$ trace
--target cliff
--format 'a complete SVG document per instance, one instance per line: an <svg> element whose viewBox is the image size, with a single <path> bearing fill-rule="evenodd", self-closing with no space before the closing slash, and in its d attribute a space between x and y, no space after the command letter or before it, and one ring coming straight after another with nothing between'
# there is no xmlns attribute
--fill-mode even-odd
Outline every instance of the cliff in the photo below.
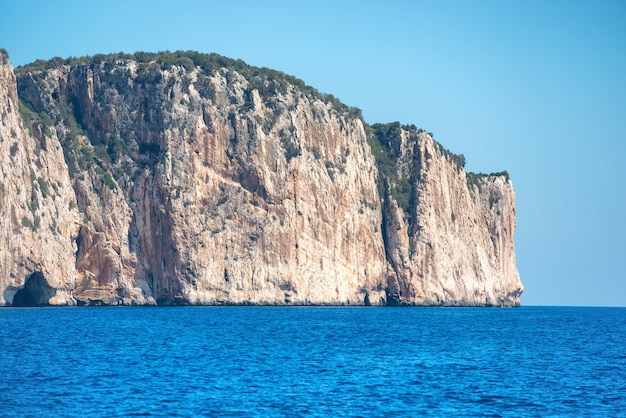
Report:
<svg viewBox="0 0 626 418"><path fill-rule="evenodd" d="M383 233L387 257L392 271L387 284L389 304L448 305L457 306L516 306L523 289L515 263L513 239L515 228L515 196L508 174L504 172L485 175L464 172L465 159L446 150L427 133L414 127L402 127L396 124L374 125L370 132L370 139L383 172L380 181L384 204L383 211Z"/></svg>
<svg viewBox="0 0 626 418"><path fill-rule="evenodd" d="M390 125L366 126L357 111L278 71L251 67L240 61L188 52L178 53L97 56L87 59L39 61L14 72L5 53L0 64L0 137L2 177L0 181L0 233L5 243L0 260L0 305L137 304L333 304L518 305L522 287L516 270L513 243L515 224L515 200L509 176L466 176L462 166L425 132ZM399 138L392 151L389 138ZM391 162L383 168L381 155Z"/></svg>

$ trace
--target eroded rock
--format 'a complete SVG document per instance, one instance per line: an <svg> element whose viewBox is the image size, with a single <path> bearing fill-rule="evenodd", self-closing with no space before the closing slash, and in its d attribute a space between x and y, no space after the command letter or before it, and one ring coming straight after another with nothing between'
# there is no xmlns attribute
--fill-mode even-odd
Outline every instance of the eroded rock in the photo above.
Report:
<svg viewBox="0 0 626 418"><path fill-rule="evenodd" d="M0 180L0 235L7 242L0 271L0 287L6 304L31 298L29 277L40 273L54 293L46 304L386 304L517 305L521 289L514 256L515 202L511 181L494 175L468 184L464 170L426 133L402 129L393 137L394 175L387 179L368 142L368 129L356 111L282 73L250 67L223 57L188 54L186 61L163 62L175 55L150 56L136 55L50 63L47 69L21 68L16 77L8 61L0 66L0 155L3 176ZM397 191L409 187L408 198Z"/></svg>

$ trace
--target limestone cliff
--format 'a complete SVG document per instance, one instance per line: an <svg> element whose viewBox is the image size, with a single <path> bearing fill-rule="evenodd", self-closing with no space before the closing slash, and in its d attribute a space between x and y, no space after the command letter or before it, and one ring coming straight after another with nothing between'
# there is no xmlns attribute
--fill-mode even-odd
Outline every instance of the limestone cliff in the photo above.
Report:
<svg viewBox="0 0 626 418"><path fill-rule="evenodd" d="M3 244L0 259L0 304L21 304L28 305L51 304L73 304L74 300L71 294L74 286L77 224L78 216L74 203L75 199L60 143L48 137L39 123L25 125L20 118L20 106L16 89L16 77L5 53L0 51L0 240Z"/></svg>
<svg viewBox="0 0 626 418"><path fill-rule="evenodd" d="M370 141L377 145L380 166L391 165L390 175L381 174L381 183L384 195L383 226L386 252L392 271L387 284L390 304L481 306L519 306L519 297L523 290L515 264L513 237L515 230L515 198L513 188L506 172L487 175L472 174L464 171L464 157L448 152L427 133L412 127L402 127L396 124L373 125Z"/></svg>
<svg viewBox="0 0 626 418"><path fill-rule="evenodd" d="M0 65L0 137L2 177L0 181L0 230L5 244L0 267L1 305L70 304L386 304L517 305L522 288L516 271L513 244L515 206L512 184L503 176L466 178L465 174L428 134L403 130L391 176L384 173L372 150L372 134L358 112L280 72L252 67L220 56L184 53L154 55L141 53L35 63L17 70L17 78L4 53ZM411 189L409 201L396 191L408 184Z"/></svg>

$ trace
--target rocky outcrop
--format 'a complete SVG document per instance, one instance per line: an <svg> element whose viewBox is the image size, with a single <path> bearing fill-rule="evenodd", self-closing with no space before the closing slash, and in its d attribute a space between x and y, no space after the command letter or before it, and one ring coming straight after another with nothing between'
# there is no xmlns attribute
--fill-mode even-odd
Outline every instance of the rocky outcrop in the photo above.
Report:
<svg viewBox="0 0 626 418"><path fill-rule="evenodd" d="M71 293L74 286L75 268L75 239L77 231L78 213L73 205L74 193L68 176L61 145L47 136L40 123L24 124L20 117L21 110L16 89L16 77L5 53L0 53L0 240L3 244L0 259L0 304L11 304L20 290L26 289L18 298L35 305L58 304L62 305L75 303ZM44 294L44 300L34 294Z"/></svg>
<svg viewBox="0 0 626 418"><path fill-rule="evenodd" d="M388 159L394 162L393 175L382 177L385 194L383 217L387 256L393 273L388 280L389 304L402 304L470 306L519 306L519 297L523 290L515 263L513 240L515 229L515 197L512 185L506 172L488 175L467 174L464 170L464 156L451 154L433 139L432 135L412 127L401 127L397 124L375 125L374 139L387 146Z"/></svg>
<svg viewBox="0 0 626 418"><path fill-rule="evenodd" d="M0 66L0 134L1 138L0 231L5 241L0 268L0 305L82 304L387 304L518 305L522 287L516 270L513 244L515 205L511 182L503 176L475 177L468 183L465 173L428 134L404 129L395 154L382 149L392 161L392 171L383 170L372 144L385 136L370 131L358 112L282 73L253 67L215 55L182 53L97 56L87 60L53 60L18 69L17 78L5 55ZM410 188L409 197L398 192Z"/></svg>

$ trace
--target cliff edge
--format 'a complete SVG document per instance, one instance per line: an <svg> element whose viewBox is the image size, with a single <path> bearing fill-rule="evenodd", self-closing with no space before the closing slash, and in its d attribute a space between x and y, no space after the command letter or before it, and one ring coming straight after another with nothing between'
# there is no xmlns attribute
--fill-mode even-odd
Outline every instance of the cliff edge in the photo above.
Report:
<svg viewBox="0 0 626 418"><path fill-rule="evenodd" d="M14 71L4 51L0 65L0 232L4 245L0 268L0 304L18 306L61 305L226 304L475 305L517 306L523 289L515 265L513 238L515 227L515 196L508 175L467 175L457 159L424 132L395 124L367 126L358 111L290 76L216 55L192 53L120 54L79 59L39 61Z"/></svg>
<svg viewBox="0 0 626 418"><path fill-rule="evenodd" d="M523 289L515 263L514 241L515 223L515 197L512 185L507 172L484 175L464 172L465 156L452 154L433 139L432 135L414 127L392 123L373 125L369 130L370 140L381 170L379 181L383 203L383 237L391 274L387 282L388 304L404 304L460 306L517 306Z"/></svg>

